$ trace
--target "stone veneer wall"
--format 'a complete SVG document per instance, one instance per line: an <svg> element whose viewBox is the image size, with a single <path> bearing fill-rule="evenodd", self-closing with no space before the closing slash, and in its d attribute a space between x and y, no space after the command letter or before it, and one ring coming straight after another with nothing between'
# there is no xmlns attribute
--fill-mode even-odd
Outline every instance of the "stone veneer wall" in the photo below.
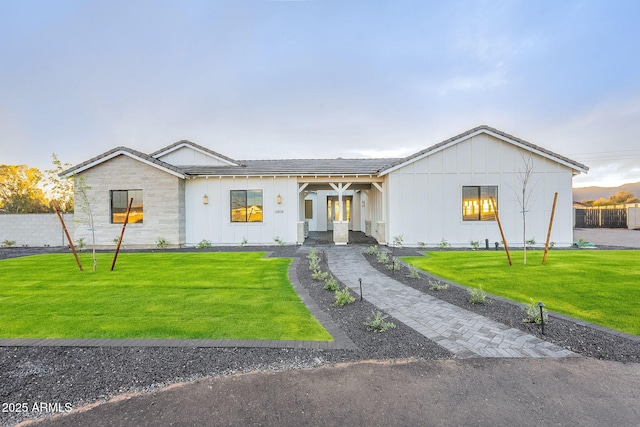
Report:
<svg viewBox="0 0 640 427"><path fill-rule="evenodd" d="M118 237L122 228L122 224L112 224L110 218L110 190L142 190L144 219L143 223L127 224L122 245L132 247L154 247L159 237L164 238L170 247L185 244L185 219L184 180L157 168L124 155L121 155L80 173L80 177L84 177L86 184L91 188L88 192L94 217L97 246L115 246L114 239ZM87 215L82 212L80 199L76 193L76 210L75 215L76 223L75 238L84 238L87 244L91 244L91 232L85 219Z"/></svg>
<svg viewBox="0 0 640 427"><path fill-rule="evenodd" d="M50 214L4 214L0 215L0 246L5 241L14 241L16 246L67 246L68 244L58 217L54 212ZM63 218L72 239L74 229L73 214L63 214Z"/></svg>

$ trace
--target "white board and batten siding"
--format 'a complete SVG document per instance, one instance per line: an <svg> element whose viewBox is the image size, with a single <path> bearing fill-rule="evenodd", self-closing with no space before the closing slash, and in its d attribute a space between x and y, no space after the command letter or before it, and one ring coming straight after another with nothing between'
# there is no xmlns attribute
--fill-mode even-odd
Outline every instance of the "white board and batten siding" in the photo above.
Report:
<svg viewBox="0 0 640 427"><path fill-rule="evenodd" d="M271 176L257 177L202 177L188 180L185 187L186 207L186 245L196 245L204 239L216 245L239 245L245 241L247 245L273 245L275 237L288 244L295 244L297 237L297 226L299 211L299 198L297 188L297 179L293 177L275 177ZM231 190L263 190L263 221L247 223L231 221ZM208 204L202 203L205 193L208 198ZM276 203L278 194L281 198L281 204Z"/></svg>
<svg viewBox="0 0 640 427"><path fill-rule="evenodd" d="M517 194L522 188L518 173L524 170L523 155L527 157L530 152L485 133L481 133L398 168L388 174L388 238L391 242L394 236L404 235L406 245L417 245L421 242L431 246L445 240L453 246L469 247L472 240L480 241L483 248L485 239L489 239L491 246L501 240L497 221L462 221L462 186L498 186L498 200L499 214L508 244L522 247L522 217ZM527 213L527 239L535 239L538 245L543 245L546 238L555 191L559 193L551 240L558 246L570 246L573 240L571 200L572 196L572 169L560 163L532 153L534 170L528 189L531 193L530 209Z"/></svg>

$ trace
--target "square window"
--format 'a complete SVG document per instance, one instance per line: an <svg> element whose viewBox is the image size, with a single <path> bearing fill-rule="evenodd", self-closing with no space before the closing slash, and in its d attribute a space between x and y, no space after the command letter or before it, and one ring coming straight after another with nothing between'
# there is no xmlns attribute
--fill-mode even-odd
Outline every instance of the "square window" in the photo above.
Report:
<svg viewBox="0 0 640 427"><path fill-rule="evenodd" d="M110 199L111 201L111 223L124 223L129 202L132 197L133 201L129 215L128 223L143 223L144 216L142 190L112 190Z"/></svg>
<svg viewBox="0 0 640 427"><path fill-rule="evenodd" d="M462 186L462 215L463 221L495 221L495 215L494 207L491 201L492 197L497 209L498 186Z"/></svg>
<svg viewBox="0 0 640 427"><path fill-rule="evenodd" d="M231 190L230 195L231 198L230 211L231 222L263 222L263 190Z"/></svg>

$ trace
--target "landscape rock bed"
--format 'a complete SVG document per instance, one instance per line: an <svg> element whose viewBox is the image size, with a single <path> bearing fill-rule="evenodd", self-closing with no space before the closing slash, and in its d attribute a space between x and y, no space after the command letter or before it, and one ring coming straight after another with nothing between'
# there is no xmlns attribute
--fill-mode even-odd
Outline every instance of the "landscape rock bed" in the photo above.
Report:
<svg viewBox="0 0 640 427"><path fill-rule="evenodd" d="M551 313L548 321L545 325L545 333L543 336L540 325L525 323L521 320L526 316L522 305L496 296L488 295L486 304L470 304L468 289L457 284L420 272L420 279L412 279L406 276L409 271L405 263L401 263L401 269L395 273L387 269L386 265L378 263L374 255L363 254L368 262L380 272L389 276L415 289L457 306L487 317L508 326L513 327L582 355L611 361L640 363L640 338L636 339L628 338L618 334L614 331L604 331L587 325L583 325L564 316L557 316ZM393 254L398 257L420 255L415 249L399 249L393 249ZM427 278L449 285L447 290L431 291Z"/></svg>

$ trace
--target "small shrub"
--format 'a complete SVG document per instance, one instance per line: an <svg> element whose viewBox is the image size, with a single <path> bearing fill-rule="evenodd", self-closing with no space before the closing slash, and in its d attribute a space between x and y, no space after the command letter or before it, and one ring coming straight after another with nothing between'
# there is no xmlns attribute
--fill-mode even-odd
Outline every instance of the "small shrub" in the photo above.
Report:
<svg viewBox="0 0 640 427"><path fill-rule="evenodd" d="M313 258L309 260L309 269L313 271L318 271L321 269L320 264L320 259L318 258Z"/></svg>
<svg viewBox="0 0 640 427"><path fill-rule="evenodd" d="M377 262L387 264L389 261L389 257L387 252L378 252L376 255Z"/></svg>
<svg viewBox="0 0 640 427"><path fill-rule="evenodd" d="M345 305L353 303L355 301L355 297L352 296L349 288L345 286L342 290L335 290L335 301L333 305L338 307L342 307Z"/></svg>
<svg viewBox="0 0 640 427"><path fill-rule="evenodd" d="M582 238L579 238L577 242L578 249L579 248L583 248L587 246L588 242Z"/></svg>
<svg viewBox="0 0 640 427"><path fill-rule="evenodd" d="M242 247L246 246L248 242L246 238L247 237L243 237L243 238L240 244L240 247Z"/></svg>
<svg viewBox="0 0 640 427"><path fill-rule="evenodd" d="M552 241L549 243L549 248L552 249L553 249L556 243Z"/></svg>
<svg viewBox="0 0 640 427"><path fill-rule="evenodd" d="M478 288L480 289L469 289L468 292L470 296L469 301L472 304L485 304L487 295L486 294L482 289L482 287Z"/></svg>
<svg viewBox="0 0 640 427"><path fill-rule="evenodd" d="M535 238L532 238L528 240L527 239L525 243L530 247L536 244L536 242Z"/></svg>
<svg viewBox="0 0 640 427"><path fill-rule="evenodd" d="M391 271L396 271L400 270L401 266L400 262L399 262L398 258L394 257L391 259L391 263L387 265L387 269Z"/></svg>
<svg viewBox="0 0 640 427"><path fill-rule="evenodd" d="M201 240L196 246L196 248L200 249L205 248L210 248L212 247L212 243L209 241L205 239Z"/></svg>
<svg viewBox="0 0 640 427"><path fill-rule="evenodd" d="M378 247L375 245L371 245L373 246L369 246L365 251L366 254L371 255L376 255L378 250Z"/></svg>
<svg viewBox="0 0 640 427"><path fill-rule="evenodd" d="M439 291L448 289L448 284L440 282L441 281L435 280L429 280L430 290L435 291Z"/></svg>
<svg viewBox="0 0 640 427"><path fill-rule="evenodd" d="M367 317L365 325L367 326L367 330L381 333L394 328L397 326L392 322L384 320L389 317L388 315L384 315L379 311L373 312L373 317Z"/></svg>
<svg viewBox="0 0 640 427"><path fill-rule="evenodd" d="M409 273L408 271L407 277L414 279L419 279L420 277L420 272L419 274L420 269L413 265L409 264L408 267Z"/></svg>
<svg viewBox="0 0 640 427"><path fill-rule="evenodd" d="M10 247L14 245L15 245L16 241L10 240L6 239L8 240L6 240L2 242L3 246Z"/></svg>
<svg viewBox="0 0 640 427"><path fill-rule="evenodd" d="M480 243L481 242L477 241L472 240L471 239L470 244L473 250L478 250Z"/></svg>
<svg viewBox="0 0 640 427"><path fill-rule="evenodd" d="M336 279L331 275L330 277L325 280L325 282L324 289L330 291L338 291L340 288L340 286Z"/></svg>
<svg viewBox="0 0 640 427"><path fill-rule="evenodd" d="M525 312L525 317L521 320L525 323L531 323L540 324L542 323L542 319L540 315L540 308L537 303L536 304L532 298L530 298L530 304L524 304L522 307ZM549 321L548 320L548 316L546 310L543 310L543 317L545 322Z"/></svg>
<svg viewBox="0 0 640 427"><path fill-rule="evenodd" d="M285 244L285 242L278 237L280 236L277 236L273 238L274 242L278 244L280 246L284 246Z"/></svg>
<svg viewBox="0 0 640 427"><path fill-rule="evenodd" d="M402 248L403 246L403 235L399 235L397 236L393 236L393 245L398 248Z"/></svg>
<svg viewBox="0 0 640 427"><path fill-rule="evenodd" d="M426 247L426 243L424 242L418 242L418 247L421 249L425 249Z"/></svg>
<svg viewBox="0 0 640 427"><path fill-rule="evenodd" d="M163 237L158 237L156 241L156 244L157 248L165 248L168 244L167 240Z"/></svg>
<svg viewBox="0 0 640 427"><path fill-rule="evenodd" d="M324 272L318 269L319 270L315 270L311 275L311 277L315 280L320 281L324 281L326 280L328 276L328 272Z"/></svg>
<svg viewBox="0 0 640 427"><path fill-rule="evenodd" d="M112 240L115 245L117 245L118 244L120 239L119 240L119 236L117 236Z"/></svg>
<svg viewBox="0 0 640 427"><path fill-rule="evenodd" d="M86 247L86 243L85 239L81 237L76 240L75 247L80 250L81 250Z"/></svg>
<svg viewBox="0 0 640 427"><path fill-rule="evenodd" d="M445 239L444 238L438 243L438 247L442 249L448 248L451 247L450 243Z"/></svg>
<svg viewBox="0 0 640 427"><path fill-rule="evenodd" d="M318 259L318 253L317 248L311 248L308 255L307 254L306 258L311 260L314 259Z"/></svg>

